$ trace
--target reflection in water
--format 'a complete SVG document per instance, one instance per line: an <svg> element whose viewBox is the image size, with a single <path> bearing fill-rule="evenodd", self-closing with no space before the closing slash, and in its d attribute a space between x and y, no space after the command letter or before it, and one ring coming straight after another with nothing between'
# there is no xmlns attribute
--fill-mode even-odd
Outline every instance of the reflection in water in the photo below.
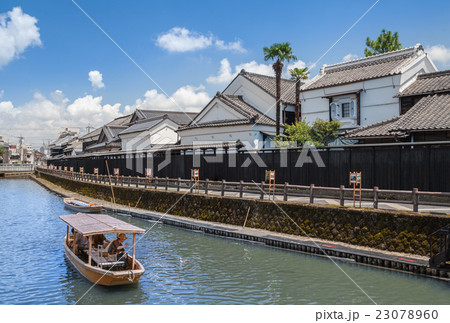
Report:
<svg viewBox="0 0 450 323"><path fill-rule="evenodd" d="M137 285L109 287L96 286L78 303L83 304L371 304L370 300L332 263L324 258L264 247L262 245L227 239L157 224L149 233L142 237L137 246L137 256L147 270ZM10 259L0 263L0 304L75 304L93 284L81 276L65 257L62 244L67 227L57 216L72 212L63 208L62 199L29 180L0 180L0 203L3 207L0 235L4 242L0 252L1 259ZM378 304L448 304L450 300L449 283L350 263L338 263ZM150 228L154 222L128 217L119 218L146 229Z"/></svg>

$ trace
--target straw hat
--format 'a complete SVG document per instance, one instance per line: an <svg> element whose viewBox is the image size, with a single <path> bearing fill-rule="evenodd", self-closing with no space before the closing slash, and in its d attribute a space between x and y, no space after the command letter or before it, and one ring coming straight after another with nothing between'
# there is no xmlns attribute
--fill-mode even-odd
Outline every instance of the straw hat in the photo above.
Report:
<svg viewBox="0 0 450 323"><path fill-rule="evenodd" d="M125 240L127 239L126 235L123 233L119 233L118 235L117 233L117 238L124 241Z"/></svg>

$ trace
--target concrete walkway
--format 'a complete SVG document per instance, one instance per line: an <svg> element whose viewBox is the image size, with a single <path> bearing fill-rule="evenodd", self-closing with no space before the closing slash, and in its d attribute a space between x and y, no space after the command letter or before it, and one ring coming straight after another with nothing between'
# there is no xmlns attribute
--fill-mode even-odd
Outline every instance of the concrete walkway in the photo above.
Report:
<svg viewBox="0 0 450 323"><path fill-rule="evenodd" d="M429 276L435 278L450 280L450 272L445 270L429 269L428 264L428 257L392 252L342 243L300 236L290 235L258 229L248 228L220 223L204 221L183 217L113 204L109 202L88 197L66 190L45 180L31 176L35 181L50 190L65 197L76 197L97 204L103 204L104 208L109 211L155 221L191 230L201 231L208 234L249 241L253 243L261 243L273 247L288 249L298 252L314 254L318 256L328 257L334 261L354 262L366 265L381 267L392 270L398 270L419 275Z"/></svg>

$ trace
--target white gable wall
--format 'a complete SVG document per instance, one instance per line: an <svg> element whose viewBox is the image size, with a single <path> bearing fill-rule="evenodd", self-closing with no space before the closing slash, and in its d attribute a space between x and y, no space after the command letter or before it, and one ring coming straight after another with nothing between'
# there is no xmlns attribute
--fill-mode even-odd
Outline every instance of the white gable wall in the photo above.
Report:
<svg viewBox="0 0 450 323"><path fill-rule="evenodd" d="M150 138L150 145L172 144L176 144L178 141L178 135L176 131L178 125L169 120L165 120L164 122L156 126L152 131Z"/></svg>
<svg viewBox="0 0 450 323"><path fill-rule="evenodd" d="M234 95L242 95L245 102L259 110L262 113L275 120L276 115L275 102L275 98L273 97L258 86L241 75L240 75L224 90L223 94Z"/></svg>
<svg viewBox="0 0 450 323"><path fill-rule="evenodd" d="M154 127L148 130L126 134L122 134L120 135L122 146L122 151L139 150L148 149L157 144L175 144L178 140L178 135L176 131L177 127L177 124L170 120L165 120Z"/></svg>
<svg viewBox="0 0 450 323"><path fill-rule="evenodd" d="M196 124L200 124L214 121L229 120L235 120L244 119L245 117L232 108L226 105L216 98L212 101L200 116L195 119Z"/></svg>
<svg viewBox="0 0 450 323"><path fill-rule="evenodd" d="M435 72L438 70L425 53L423 53L417 61L410 65L405 67L402 74L401 75L401 83L402 85L408 82L412 79L418 74L426 73Z"/></svg>
<svg viewBox="0 0 450 323"><path fill-rule="evenodd" d="M273 132L274 128L270 126L254 125L249 124L247 125L241 125L217 127L213 127L193 128L179 131L182 145L186 144L191 145L197 142L220 142L225 141L227 142L240 140L247 146L253 148L262 147L263 143L263 135L260 131L269 132Z"/></svg>
<svg viewBox="0 0 450 323"><path fill-rule="evenodd" d="M344 92L357 91L363 89L360 95L361 114L360 118L362 126L373 124L400 115L399 99L394 97L398 92L401 86L421 72L431 72L435 71L434 66L424 54L419 59L409 66L406 66L402 74L380 78L362 81L344 85L312 90L306 90L301 92L302 104L302 114L306 121L311 123L318 118L329 120L329 99L322 97L331 94ZM352 128L357 127L357 124L343 123L342 128Z"/></svg>

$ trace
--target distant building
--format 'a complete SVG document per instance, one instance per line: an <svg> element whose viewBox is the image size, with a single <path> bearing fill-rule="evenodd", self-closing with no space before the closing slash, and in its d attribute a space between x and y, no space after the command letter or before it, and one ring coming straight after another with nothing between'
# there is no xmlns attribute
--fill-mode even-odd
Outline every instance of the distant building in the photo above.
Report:
<svg viewBox="0 0 450 323"><path fill-rule="evenodd" d="M60 134L58 138L47 146L50 151L50 156L53 157L60 155L64 155L64 150L67 146L68 143L72 141L76 138L78 138L79 132L78 130L69 130L69 128L65 128Z"/></svg>
<svg viewBox="0 0 450 323"><path fill-rule="evenodd" d="M101 133L109 132L106 128L113 127L111 128L118 127L121 129L125 129L127 127L123 126L127 124L131 121L132 114L121 117L119 117L101 127L98 128L86 134L79 138L80 142L82 142L82 152L96 152L116 150L121 147L119 140L121 139L114 135L107 137L102 136L101 140L99 141ZM107 140L114 140L110 142ZM114 142L117 141L117 143Z"/></svg>
<svg viewBox="0 0 450 323"><path fill-rule="evenodd" d="M143 110L137 109L133 114L127 128L119 133L119 136L121 140L121 150L123 151L151 149L151 147L165 145L173 145L178 143L180 139L177 130L181 127L185 126L192 121L198 113L193 113L178 111L169 111Z"/></svg>
<svg viewBox="0 0 450 323"><path fill-rule="evenodd" d="M46 156L42 153L36 150L33 151L34 157L34 165L39 166L46 166L47 164L47 160Z"/></svg>
<svg viewBox="0 0 450 323"><path fill-rule="evenodd" d="M0 136L0 149L1 147L4 151L5 150L4 154L0 155L0 163L7 164L9 164L10 159L9 158L10 153L8 139L6 136Z"/></svg>

